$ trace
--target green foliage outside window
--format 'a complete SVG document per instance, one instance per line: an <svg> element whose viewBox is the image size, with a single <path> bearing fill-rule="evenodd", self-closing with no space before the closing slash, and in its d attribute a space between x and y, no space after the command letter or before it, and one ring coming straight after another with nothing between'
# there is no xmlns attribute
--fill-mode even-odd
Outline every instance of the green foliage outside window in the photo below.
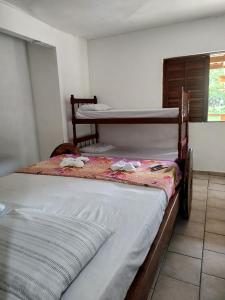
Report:
<svg viewBox="0 0 225 300"><path fill-rule="evenodd" d="M208 120L211 121L218 121L222 120L220 114L225 114L225 83L224 83L219 80L220 76L224 76L225 74L224 68L219 68L221 69L211 69L209 75L209 89L208 110ZM210 114L218 114L218 116L210 116Z"/></svg>

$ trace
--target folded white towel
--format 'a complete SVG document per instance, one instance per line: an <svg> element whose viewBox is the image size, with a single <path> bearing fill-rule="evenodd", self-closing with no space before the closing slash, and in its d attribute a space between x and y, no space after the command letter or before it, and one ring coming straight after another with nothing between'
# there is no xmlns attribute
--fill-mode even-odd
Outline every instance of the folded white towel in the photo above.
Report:
<svg viewBox="0 0 225 300"><path fill-rule="evenodd" d="M110 106L103 104L99 103L97 104L91 104L81 105L78 110L79 111L104 111L112 109Z"/></svg>
<svg viewBox="0 0 225 300"><path fill-rule="evenodd" d="M111 165L111 167L110 167L112 171L120 171L131 172L135 172L137 167L139 167L141 165L140 162L132 161L134 162L126 162L122 160L117 162L116 163Z"/></svg>
<svg viewBox="0 0 225 300"><path fill-rule="evenodd" d="M138 161L131 161L130 163L136 168L140 167L141 165L142 164Z"/></svg>
<svg viewBox="0 0 225 300"><path fill-rule="evenodd" d="M85 163L89 161L89 158L87 157L81 156L76 159L83 161Z"/></svg>
<svg viewBox="0 0 225 300"><path fill-rule="evenodd" d="M81 157L73 158L71 157L65 158L61 161L60 166L61 167L73 167L80 168L84 167L85 163L89 161L89 158L88 157L84 157L80 156Z"/></svg>

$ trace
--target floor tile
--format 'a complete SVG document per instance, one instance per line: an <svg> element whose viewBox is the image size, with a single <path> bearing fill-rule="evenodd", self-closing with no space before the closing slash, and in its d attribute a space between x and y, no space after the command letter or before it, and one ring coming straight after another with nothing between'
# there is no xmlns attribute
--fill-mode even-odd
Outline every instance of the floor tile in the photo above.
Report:
<svg viewBox="0 0 225 300"><path fill-rule="evenodd" d="M203 240L201 239L196 238L182 235L176 234L174 234L170 242L170 244L168 250L172 252L176 252L177 253L186 255L197 258L202 258Z"/></svg>
<svg viewBox="0 0 225 300"><path fill-rule="evenodd" d="M188 221L184 220L179 220L176 224L174 231L175 233L185 235L194 237L198 238L203 239L204 235L204 224L193 222Z"/></svg>
<svg viewBox="0 0 225 300"><path fill-rule="evenodd" d="M182 300L198 300L199 289L198 287L188 283L185 283L181 281L168 277L169 276L160 275L156 288L153 295L152 300L181 300L181 294L182 296Z"/></svg>
<svg viewBox="0 0 225 300"><path fill-rule="evenodd" d="M214 199L212 198L210 199L208 199L207 204L208 207L222 208L225 209L225 200L223 200L215 198Z"/></svg>
<svg viewBox="0 0 225 300"><path fill-rule="evenodd" d="M212 233L220 234L225 235L225 222L217 220L211 219L207 219L206 222L206 231Z"/></svg>
<svg viewBox="0 0 225 300"><path fill-rule="evenodd" d="M193 209L205 211L206 209L206 203L205 201L193 199L192 202L192 207Z"/></svg>
<svg viewBox="0 0 225 300"><path fill-rule="evenodd" d="M205 200L206 202L207 198L207 191L197 191L193 189L192 195L193 199L201 200Z"/></svg>
<svg viewBox="0 0 225 300"><path fill-rule="evenodd" d="M225 184L225 177L219 176L209 176L209 182L214 183L221 184Z"/></svg>
<svg viewBox="0 0 225 300"><path fill-rule="evenodd" d="M201 295L200 300L224 300L225 298L225 280L223 279L212 276L206 274L202 274L201 286L201 290L200 295Z"/></svg>
<svg viewBox="0 0 225 300"><path fill-rule="evenodd" d="M204 225L205 221L205 211L201 210L192 209L194 208L192 206L191 214L189 218L189 221L192 222L203 223Z"/></svg>
<svg viewBox="0 0 225 300"><path fill-rule="evenodd" d="M207 205L211 207L215 207L224 208L225 210L225 192L218 191L212 190L208 190L208 198Z"/></svg>
<svg viewBox="0 0 225 300"><path fill-rule="evenodd" d="M202 271L207 274L219 277L225 279L225 255L223 254L218 253L206 250L204 250L203 255L203 262Z"/></svg>
<svg viewBox="0 0 225 300"><path fill-rule="evenodd" d="M200 285L200 281L201 261L202 260L195 258L170 252L168 252L165 259L163 266L161 270L162 274L169 276L176 279L196 285Z"/></svg>
<svg viewBox="0 0 225 300"><path fill-rule="evenodd" d="M198 186L202 186L207 187L208 185L208 179L203 179L193 178L193 186L197 185Z"/></svg>
<svg viewBox="0 0 225 300"><path fill-rule="evenodd" d="M204 248L207 250L209 250L222 253L225 254L225 236L215 234L206 232L205 235L205 239Z"/></svg>
<svg viewBox="0 0 225 300"><path fill-rule="evenodd" d="M206 218L218 220L225 221L225 209L221 208L208 207L207 210Z"/></svg>
<svg viewBox="0 0 225 300"><path fill-rule="evenodd" d="M193 184L192 188L194 192L201 193L207 193L207 189L208 189L207 185L203 185Z"/></svg>
<svg viewBox="0 0 225 300"><path fill-rule="evenodd" d="M193 191L192 212L189 221L178 218L163 265L158 271L153 286L156 289L151 289L148 300L199 300L199 284L201 284L200 300L225 300L225 176L218 176L215 174L194 173L193 178ZM203 250L204 226L206 231L205 233L204 250ZM201 283L200 283L201 261L202 267ZM204 260L200 260L204 251Z"/></svg>
<svg viewBox="0 0 225 300"><path fill-rule="evenodd" d="M221 184L209 182L209 188L208 186L209 190L224 191L225 191L225 184Z"/></svg>

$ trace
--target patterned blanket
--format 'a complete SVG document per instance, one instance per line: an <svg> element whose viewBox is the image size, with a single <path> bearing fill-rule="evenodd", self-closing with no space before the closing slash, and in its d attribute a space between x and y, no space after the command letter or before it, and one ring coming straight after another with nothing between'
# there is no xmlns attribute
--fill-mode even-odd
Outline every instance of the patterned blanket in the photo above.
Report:
<svg viewBox="0 0 225 300"><path fill-rule="evenodd" d="M88 157L90 162L87 162L83 168L67 167L60 167L60 164L63 159L67 157L71 157L75 158L80 155L75 155L67 154L57 156L45 161L40 162L31 166L18 170L17 173L24 173L42 175L49 175L73 177L93 179L106 180L129 184L159 188L164 190L169 198L174 194L175 188L178 184L181 178L179 167L175 162L169 161L143 160L138 160L141 164L141 166L137 168L135 172L113 171L110 169L111 165L121 160L128 162L132 160L127 159L108 157ZM163 169L159 170L153 166L161 165Z"/></svg>

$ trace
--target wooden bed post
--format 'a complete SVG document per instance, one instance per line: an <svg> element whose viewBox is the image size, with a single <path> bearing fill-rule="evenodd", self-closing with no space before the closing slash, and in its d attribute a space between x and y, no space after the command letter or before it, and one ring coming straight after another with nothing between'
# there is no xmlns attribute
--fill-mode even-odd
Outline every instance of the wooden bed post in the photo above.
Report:
<svg viewBox="0 0 225 300"><path fill-rule="evenodd" d="M183 104L184 98L183 100L184 94L184 90L182 86L181 96L181 100L179 104L179 109L178 126L178 159L181 160L182 158L182 132L183 116Z"/></svg>
<svg viewBox="0 0 225 300"><path fill-rule="evenodd" d="M99 136L98 125L99 124L95 123L95 132L96 138L96 142L97 144L99 140ZM97 103L97 97L95 96L94 95L94 99L96 102L94 103Z"/></svg>
<svg viewBox="0 0 225 300"><path fill-rule="evenodd" d="M74 95L71 95L70 102L71 102L72 110L72 118L73 134L73 143L76 147L77 143L76 127L76 118L74 105L75 101Z"/></svg>

